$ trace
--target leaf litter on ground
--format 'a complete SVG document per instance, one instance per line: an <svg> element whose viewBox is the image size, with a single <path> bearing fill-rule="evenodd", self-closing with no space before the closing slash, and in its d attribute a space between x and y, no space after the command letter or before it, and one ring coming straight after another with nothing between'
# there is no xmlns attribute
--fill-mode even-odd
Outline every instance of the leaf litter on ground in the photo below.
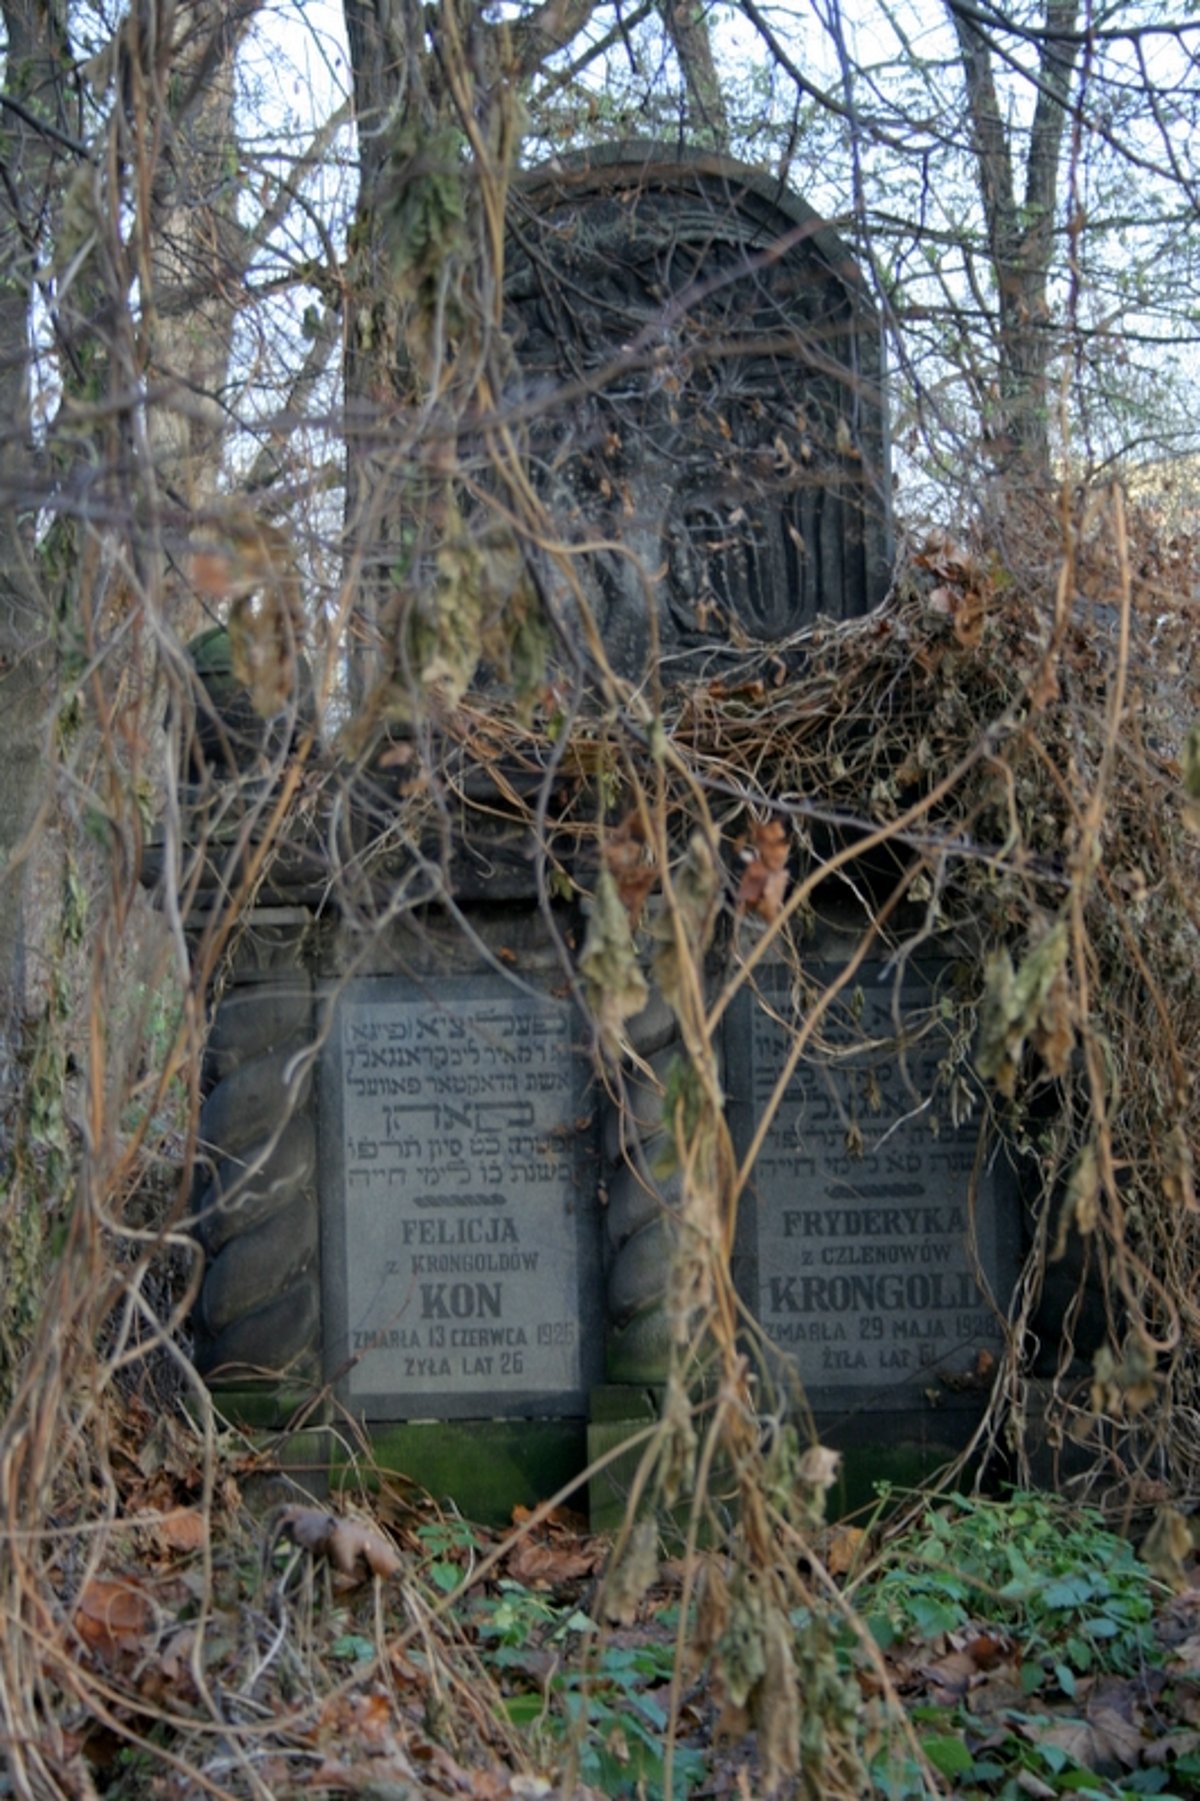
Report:
<svg viewBox="0 0 1200 1801"><path fill-rule="evenodd" d="M689 1667L672 1688L687 1562L638 1535L637 1578L614 1623L604 1616L612 1541L587 1533L579 1516L519 1514L507 1536L385 1494L351 1512L298 1504L252 1520L228 1471L217 1485L219 1511L200 1506L195 1473L181 1463L170 1479L155 1471L156 1507L146 1507L145 1473L129 1477L138 1512L75 1592L72 1610L80 1698L70 1738L105 1784L131 1747L112 1731L113 1693L129 1695L118 1715L135 1741L140 1708L156 1709L159 1738L198 1770L219 1766L213 1696L239 1696L233 1717L254 1721L256 1774L270 1792L548 1801L597 1801L601 1796L665 1801L663 1749L676 1702L675 1801L763 1798L757 1739L720 1742L712 1686L703 1667ZM1173 1592L1095 1512L1067 1508L1049 1496L1015 1494L999 1502L965 1495L926 1505L898 1538L839 1522L813 1535L813 1551L875 1640L876 1660L832 1610L838 1656L861 1701L864 1744L891 1685L946 1796L984 1801L1073 1792L1186 1798L1200 1792L1200 1583L1193 1554ZM879 1795L918 1801L933 1793L917 1769L898 1764L886 1733L873 1774ZM169 1800L196 1792L175 1771L160 1764L152 1791ZM241 1794L225 1762L218 1788ZM213 1589L204 1593L205 1555L213 1556Z"/></svg>

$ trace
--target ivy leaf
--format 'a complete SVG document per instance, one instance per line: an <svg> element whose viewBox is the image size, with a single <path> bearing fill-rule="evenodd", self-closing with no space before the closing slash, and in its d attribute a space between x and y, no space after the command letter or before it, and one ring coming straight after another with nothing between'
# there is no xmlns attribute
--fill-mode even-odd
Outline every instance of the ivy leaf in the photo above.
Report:
<svg viewBox="0 0 1200 1801"><path fill-rule="evenodd" d="M974 1767L974 1757L961 1738L948 1737L932 1737L922 1740L922 1750L929 1763L941 1774L948 1777L970 1774Z"/></svg>
<svg viewBox="0 0 1200 1801"><path fill-rule="evenodd" d="M460 130L448 125L432 131L415 121L407 123L395 136L392 151L388 240L397 295L403 301L416 301L455 255L465 248L466 201L464 143Z"/></svg>

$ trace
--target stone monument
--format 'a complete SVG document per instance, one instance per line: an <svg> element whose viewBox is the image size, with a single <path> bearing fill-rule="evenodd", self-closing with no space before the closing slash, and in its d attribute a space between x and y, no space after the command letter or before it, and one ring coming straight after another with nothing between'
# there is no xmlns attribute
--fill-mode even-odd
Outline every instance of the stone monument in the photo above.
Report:
<svg viewBox="0 0 1200 1801"><path fill-rule="evenodd" d="M660 1000L630 1030L648 1072L619 1116L597 1078L556 938L534 901L529 826L508 824L453 847L454 907L432 902L363 933L319 868L321 835L292 855L247 921L215 1008L206 1067L194 1228L207 1260L194 1323L199 1366L242 1418L278 1425L298 1400L315 1431L297 1449L321 1462L346 1432L319 1434L332 1412L365 1424L381 1459L483 1516L550 1492L644 1416L665 1373L663 1294L674 1194L649 1176L674 1028ZM585 542L579 586L613 668L629 679L688 680L750 644L773 653L819 613L849 618L882 598L888 570L888 485L878 322L847 250L803 203L757 173L717 156L669 154L630 146L522 177L514 197L505 313L517 363L511 402L528 420L529 476L564 542ZM897 1411L915 1420L958 1403L1001 1341L998 1311L1014 1269L1000 1177L975 1165L971 1129L943 1116L933 967L893 988L876 961L860 974L872 1051L858 1064L824 1048L794 1075L746 1195L737 1262L744 1296L761 1321L771 1359L791 1358L825 1418L865 1420L877 1438ZM779 1070L796 998L780 969L733 1007L723 1042L732 1125L743 1150ZM380 865L394 887L409 869L401 849ZM361 817L386 823L389 800L378 792Z"/></svg>

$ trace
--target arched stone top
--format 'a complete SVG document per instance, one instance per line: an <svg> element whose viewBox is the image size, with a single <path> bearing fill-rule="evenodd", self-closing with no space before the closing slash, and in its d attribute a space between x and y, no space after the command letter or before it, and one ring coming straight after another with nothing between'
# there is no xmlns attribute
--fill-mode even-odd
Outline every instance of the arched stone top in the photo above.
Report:
<svg viewBox="0 0 1200 1801"><path fill-rule="evenodd" d="M580 196L625 195L634 190L684 197L690 192L711 205L713 192L721 191L749 227L759 220L777 242L789 226L799 228L805 244L871 315L875 312L861 272L853 253L830 223L783 181L761 169L716 151L646 139L604 144L550 159L522 172L516 177L515 190L541 213L557 202L576 204Z"/></svg>
<svg viewBox="0 0 1200 1801"><path fill-rule="evenodd" d="M822 613L843 618L869 610L887 586L890 536L883 365L878 317L854 259L839 237L803 200L760 172L721 155L637 144L607 147L527 171L514 185L505 291L506 318L520 372L513 391L525 424L533 480L565 542L603 544L579 558L578 575L614 665L630 676L642 672L652 644L651 616L664 658L690 665L696 652L784 638Z"/></svg>

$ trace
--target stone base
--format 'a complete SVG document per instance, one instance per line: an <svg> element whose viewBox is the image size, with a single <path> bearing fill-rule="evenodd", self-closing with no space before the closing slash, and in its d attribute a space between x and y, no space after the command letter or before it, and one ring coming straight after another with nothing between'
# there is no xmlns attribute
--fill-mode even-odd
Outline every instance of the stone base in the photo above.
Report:
<svg viewBox="0 0 1200 1801"><path fill-rule="evenodd" d="M594 1389L591 1396L591 1415L587 1428L587 1454L589 1466L613 1452L618 1452L588 1482L588 1511L593 1531L617 1531L626 1511L646 1444L632 1442L657 1420L662 1389L612 1383Z"/></svg>
<svg viewBox="0 0 1200 1801"><path fill-rule="evenodd" d="M494 1420L418 1423L373 1423L369 1428L376 1471L408 1478L436 1500L452 1500L467 1519L486 1525L509 1524L515 1506L533 1507L553 1496L581 1474L585 1466L587 1429L583 1419ZM583 1510L586 1504L582 1483L565 1504Z"/></svg>
<svg viewBox="0 0 1200 1801"><path fill-rule="evenodd" d="M931 1409L888 1416L866 1415L817 1422L822 1442L841 1453L839 1477L827 1496L826 1517L834 1521L875 1507L880 1484L890 1484L898 1498L918 1488L959 1455L970 1433L963 1408L943 1414ZM618 1453L588 1481L588 1505L593 1531L616 1531L624 1518L645 1449L645 1440L634 1442L657 1417L662 1389L611 1384L592 1390L592 1416L587 1431L589 1464L614 1452ZM728 1484L714 1471L717 1498L727 1497ZM675 1510L676 1523L686 1523L687 1502Z"/></svg>
<svg viewBox="0 0 1200 1801"><path fill-rule="evenodd" d="M255 1500L268 1505L294 1497L285 1492L287 1478L318 1498L355 1485L377 1486L380 1479L393 1479L401 1487L411 1483L415 1495L426 1491L437 1501L451 1501L467 1519L489 1526L509 1523L514 1506L535 1507L581 1476L586 1466L588 1427L583 1419L372 1422L365 1429L371 1451L356 1458L350 1453L348 1433L333 1422L330 1409L305 1411L312 1395L261 1385L214 1390L213 1401L218 1417L246 1433L259 1448L276 1452L279 1474L255 1480ZM586 1512L587 1501L582 1482L568 1504Z"/></svg>
<svg viewBox="0 0 1200 1801"><path fill-rule="evenodd" d="M863 1414L832 1421L818 1417L817 1428L822 1443L841 1453L840 1475L827 1496L826 1517L833 1520L867 1512L878 1504L880 1485L889 1485L900 1499L925 1483L961 1455L981 1410L958 1407L943 1412L936 1409L901 1411L893 1415Z"/></svg>
<svg viewBox="0 0 1200 1801"><path fill-rule="evenodd" d="M326 1426L332 1417L329 1403L319 1399L312 1386L290 1386L284 1383L246 1382L223 1384L215 1382L209 1386L213 1407L218 1417L236 1429L252 1432L289 1433L293 1438L306 1428Z"/></svg>
<svg viewBox="0 0 1200 1801"><path fill-rule="evenodd" d="M571 1498L570 1505L589 1515L593 1531L616 1531L624 1518L645 1449L645 1432L657 1419L663 1390L652 1385L604 1384L591 1390L589 1419L374 1422L368 1427L371 1455L357 1460L348 1453L346 1433L332 1424L329 1412L306 1411L312 1394L262 1386L217 1390L212 1398L219 1416L277 1453L281 1474L320 1498L358 1482L369 1486L385 1476L455 1504L467 1519L491 1526L509 1523L515 1505L533 1507L560 1491L598 1460L609 1459ZM964 1408L881 1416L866 1414L823 1423L822 1441L842 1454L841 1474L828 1496L827 1517L832 1520L874 1507L879 1483L889 1483L900 1496L916 1488L958 1455L969 1434ZM265 1504L287 1497L282 1480L264 1478L256 1485ZM686 1524L687 1499L676 1510L677 1524ZM718 1495L727 1487L716 1477Z"/></svg>

